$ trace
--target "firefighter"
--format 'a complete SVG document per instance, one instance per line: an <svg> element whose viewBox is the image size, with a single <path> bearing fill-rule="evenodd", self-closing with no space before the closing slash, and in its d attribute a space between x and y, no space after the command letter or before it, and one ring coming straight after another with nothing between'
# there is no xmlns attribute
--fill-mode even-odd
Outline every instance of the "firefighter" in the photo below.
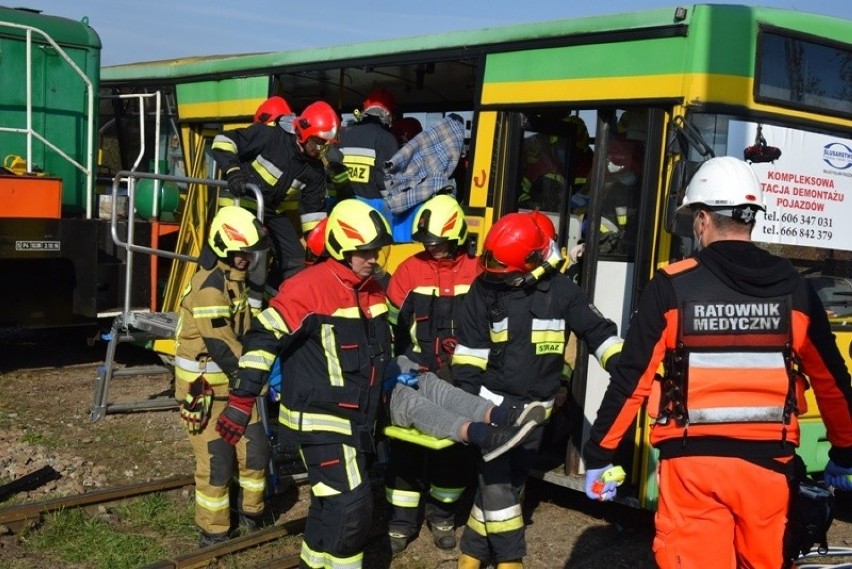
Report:
<svg viewBox="0 0 852 569"><path fill-rule="evenodd" d="M260 308L264 283L276 290L282 280L291 276L304 267L305 250L298 236L311 230L326 214L326 173L322 158L330 143L336 141L340 124L336 111L324 101L317 101L307 106L292 122L293 132L288 132L282 121L276 129L259 122L244 128L227 131L214 137L212 155L227 179L229 191L236 197L245 196L247 182L255 183L263 194L265 210L264 221L269 231L274 262L267 277L266 266L260 264L250 277L253 290L252 299L254 308Z"/></svg>
<svg viewBox="0 0 852 569"><path fill-rule="evenodd" d="M282 117L289 117L293 115L291 108L285 99L279 96L272 96L259 105L253 118L253 122L273 126L277 125ZM292 119L290 122L290 129L284 129L292 132Z"/></svg>
<svg viewBox="0 0 852 569"><path fill-rule="evenodd" d="M264 385L274 358L279 355L283 377L279 421L295 438L307 469L312 495L301 552L301 567L362 567L363 551L371 525L373 506L368 468L374 453L373 429L378 409L384 369L391 353L391 335L383 289L372 279L380 249L391 242L388 224L373 208L356 199L340 201L329 214L325 234L327 260L317 263L284 282L268 308L259 313L245 337L239 372L225 412L219 418L217 429L232 445L241 440L257 397Z"/></svg>
<svg viewBox="0 0 852 569"><path fill-rule="evenodd" d="M688 185L678 213L691 216L697 255L662 268L644 290L619 360L584 449L587 494L593 499L612 499L616 493L614 481L596 491L592 486L611 465L617 446L646 400L653 422L649 440L659 451L659 492L654 549L657 565L663 569L678 567L782 567L782 545L790 493L786 474L800 440L798 415L806 411L804 372L813 388L831 446L824 480L841 489L852 489L852 429L850 375L839 352L820 299L789 261L772 255L750 242L757 214L765 209L761 184L747 163L731 157L718 157L703 163Z"/></svg>
<svg viewBox="0 0 852 569"><path fill-rule="evenodd" d="M428 200L418 211L413 222L412 239L423 244L424 250L402 262L393 274L387 292L396 343L396 353L403 355L416 364L420 370L432 372L452 384L451 357L454 349L459 303L480 271L469 240L469 234L463 210L451 195L438 195ZM456 545L454 520L458 501L471 478L470 473L473 466L466 448L462 445L453 445L445 449L430 451L412 443L390 438L390 458L387 473L386 496L392 507L389 532L392 551L395 556L419 533L418 522L422 505L421 497L428 489L428 497L425 501L425 518L432 532L435 544L442 549L453 549Z"/></svg>
<svg viewBox="0 0 852 569"><path fill-rule="evenodd" d="M552 242L530 213L509 213L496 222L486 236L480 262L483 272L474 282L463 300L458 325L458 341L452 357L453 378L460 387L487 399L502 407L514 407L539 402L550 408L559 389L568 334L572 331L585 341L604 368L610 369L617 359L621 344L616 325L602 316L577 285L566 276L554 270L536 271L552 260ZM479 463L478 486L472 510L460 542L461 555L458 566L464 569L478 568L493 558L499 569L520 568L526 551L520 494L539 446L543 429L537 427L525 442L494 460Z"/></svg>
<svg viewBox="0 0 852 569"><path fill-rule="evenodd" d="M396 102L394 96L386 89L376 88L365 99L360 112L356 112L357 122L344 130L341 136L339 147L343 155L343 162L348 169L350 190L355 197L364 200L389 218L382 201L382 192L384 188L384 165L398 150L399 144L389 129L393 122L393 117L396 110Z"/></svg>
<svg viewBox="0 0 852 569"><path fill-rule="evenodd" d="M218 211L210 227L208 239L199 259L199 268L185 291L180 303L175 356L176 397L182 402L180 416L188 432L196 461L195 477L196 523L201 531L200 543L202 547L228 539L231 521L230 516L229 489L231 478L236 477L242 494L237 506L240 515L240 524L251 529L258 524L264 511L265 467L269 458L268 439L256 411L247 417L246 435L236 447L226 443L208 422L215 423L226 406L230 378L236 374L243 335L248 330L251 316L247 301L246 273L253 259L269 245L265 230L251 212L235 206L225 206Z"/></svg>

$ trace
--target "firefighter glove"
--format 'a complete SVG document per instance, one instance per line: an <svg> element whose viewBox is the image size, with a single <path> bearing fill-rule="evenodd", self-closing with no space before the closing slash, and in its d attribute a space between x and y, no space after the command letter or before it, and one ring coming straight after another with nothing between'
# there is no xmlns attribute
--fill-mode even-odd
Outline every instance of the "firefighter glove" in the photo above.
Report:
<svg viewBox="0 0 852 569"><path fill-rule="evenodd" d="M180 409L180 417L186 430L193 435L202 432L205 428L209 420L211 407L214 393L212 388L202 375L189 384L189 390L185 397Z"/></svg>
<svg viewBox="0 0 852 569"><path fill-rule="evenodd" d="M246 428L250 420L253 406L255 402L255 396L240 396L230 393L228 401L228 405L220 416L217 422L216 430L225 441L232 445L236 445L245 433Z"/></svg>
<svg viewBox="0 0 852 569"><path fill-rule="evenodd" d="M239 166L233 166L227 170L226 175L229 191L236 197L240 197L246 194L246 178Z"/></svg>
<svg viewBox="0 0 852 569"><path fill-rule="evenodd" d="M826 484L839 490L848 491L852 490L852 468L849 468L840 466L830 459L824 471L824 481Z"/></svg>

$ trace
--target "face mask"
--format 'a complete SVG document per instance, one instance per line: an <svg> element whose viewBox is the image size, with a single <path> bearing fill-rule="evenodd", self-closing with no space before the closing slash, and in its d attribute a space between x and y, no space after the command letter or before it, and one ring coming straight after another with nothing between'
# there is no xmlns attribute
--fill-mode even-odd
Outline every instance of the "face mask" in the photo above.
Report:
<svg viewBox="0 0 852 569"><path fill-rule="evenodd" d="M623 168L623 166L618 165L608 160L607 163L607 169L610 174L615 174L621 172Z"/></svg>

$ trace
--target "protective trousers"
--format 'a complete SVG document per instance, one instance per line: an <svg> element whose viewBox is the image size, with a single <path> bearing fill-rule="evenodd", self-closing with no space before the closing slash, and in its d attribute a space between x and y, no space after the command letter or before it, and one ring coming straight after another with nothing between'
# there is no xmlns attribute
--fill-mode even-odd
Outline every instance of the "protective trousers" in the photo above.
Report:
<svg viewBox="0 0 852 569"><path fill-rule="evenodd" d="M521 495L542 438L543 428L539 426L535 428L524 443L488 463L479 462L478 485L472 510L460 542L460 550L465 555L483 561L493 558L497 563L518 561L526 555L525 529L521 503Z"/></svg>
<svg viewBox="0 0 852 569"><path fill-rule="evenodd" d="M787 478L784 474L739 458L708 456L688 456L661 460L659 468L659 500L655 520L656 534L653 545L657 565L662 569L715 567L719 569L745 567L782 567L782 545L790 494Z"/></svg>
<svg viewBox="0 0 852 569"><path fill-rule="evenodd" d="M305 250L291 220L286 215L278 215L265 218L264 225L268 228L270 239L270 252L273 258L271 267L265 258L249 272L249 286L255 297L258 291L262 292L267 284L276 290L283 280L292 276L304 268Z"/></svg>
<svg viewBox="0 0 852 569"><path fill-rule="evenodd" d="M398 383L390 394L389 413L392 424L403 427L414 427L423 432L434 437L450 439L461 442L461 426L466 422L483 422L488 411L494 404L487 400L455 388L432 373L420 376L418 390Z"/></svg>
<svg viewBox="0 0 852 569"><path fill-rule="evenodd" d="M311 490L311 502L308 513L300 557L300 568L339 568L356 569L362 567L363 552L372 522L373 502L367 467L367 455L359 452L352 446L337 443L301 445L300 450L306 467Z"/></svg>
<svg viewBox="0 0 852 569"><path fill-rule="evenodd" d="M250 515L257 515L263 513L266 478L266 469L270 454L270 443L255 409L243 437L235 446L228 444L215 430L216 422L228 403L218 398L213 401L210 419L205 429L197 435L190 435L190 441L196 461L195 474L195 520L201 531L211 535L221 535L229 533L231 522L229 494L231 480L236 477L240 490L237 507L239 512Z"/></svg>
<svg viewBox="0 0 852 569"><path fill-rule="evenodd" d="M474 460L478 449L459 444L438 450L432 450L416 444L396 439L390 439L390 459L386 476L386 498L393 508L389 524L389 532L410 537L416 535L419 529L421 498L428 492L423 510L426 518L432 525L444 526L455 522L458 501L467 486L473 482Z"/></svg>

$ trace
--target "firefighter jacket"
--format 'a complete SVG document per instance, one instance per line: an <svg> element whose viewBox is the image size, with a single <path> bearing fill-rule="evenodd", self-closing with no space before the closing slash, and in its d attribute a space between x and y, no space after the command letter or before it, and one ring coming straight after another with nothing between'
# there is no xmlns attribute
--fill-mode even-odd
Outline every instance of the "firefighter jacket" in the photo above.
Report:
<svg viewBox="0 0 852 569"><path fill-rule="evenodd" d="M371 278L363 282L346 264L330 259L305 269L284 282L267 309L258 314L245 338L238 379L233 391L238 395L257 395L266 381L274 359L279 353L283 378L279 419L282 425L296 432L296 441L302 443L345 443L365 452L372 448L372 431L377 415L385 365L391 355L391 335L385 296L379 284Z"/></svg>
<svg viewBox="0 0 852 569"><path fill-rule="evenodd" d="M307 232L325 216L326 176L324 165L320 160L312 159L301 151L294 135L279 127L256 123L247 127L227 131L215 136L212 147L212 156L223 173L238 165L249 181L257 185L263 194L265 213L267 217L279 214L298 212L303 232Z"/></svg>
<svg viewBox="0 0 852 569"><path fill-rule="evenodd" d="M608 465L624 432L633 424L644 401L648 398L648 412L657 419L650 434L651 443L660 449L660 458L697 455L730 456L759 461L791 455L800 440L796 414L803 410L804 371L813 388L832 447L829 456L839 465L852 468L852 429L850 375L839 352L824 309L812 287L796 272L791 263L744 241L721 241L712 243L694 258L676 263L659 272L645 290L627 336L624 349L583 452L588 469ZM662 363L663 375L657 374Z"/></svg>
<svg viewBox="0 0 852 569"><path fill-rule="evenodd" d="M218 260L207 268L201 265L185 289L179 306L179 318L176 335L175 370L177 380L191 382L202 373L218 394L228 396L228 377L236 374L241 351L243 335L249 329L251 314L247 301L246 272L235 269L222 260Z"/></svg>
<svg viewBox="0 0 852 569"><path fill-rule="evenodd" d="M488 283L481 277L476 280L462 302L457 345L452 359L454 380L459 387L471 393L481 393L481 388L518 402L545 401L553 398L559 388L567 339L572 331L587 342L590 350L607 370L615 363L622 341L617 335L617 325L604 317L570 278L560 273L550 273L529 286L512 288Z"/></svg>
<svg viewBox="0 0 852 569"><path fill-rule="evenodd" d="M480 271L477 258L463 253L452 258L437 260L424 251L410 257L401 263L392 276L387 290L391 323L395 328L396 354L403 354L426 370L431 371L447 379L451 378L449 371L450 361L455 345L461 300Z"/></svg>
<svg viewBox="0 0 852 569"><path fill-rule="evenodd" d="M341 135L339 147L343 155L343 162L348 170L351 191L358 197L373 199L382 198L381 192L384 188L384 164L398 151L398 144L396 139L390 131L375 117L364 115L360 122L344 130Z"/></svg>

